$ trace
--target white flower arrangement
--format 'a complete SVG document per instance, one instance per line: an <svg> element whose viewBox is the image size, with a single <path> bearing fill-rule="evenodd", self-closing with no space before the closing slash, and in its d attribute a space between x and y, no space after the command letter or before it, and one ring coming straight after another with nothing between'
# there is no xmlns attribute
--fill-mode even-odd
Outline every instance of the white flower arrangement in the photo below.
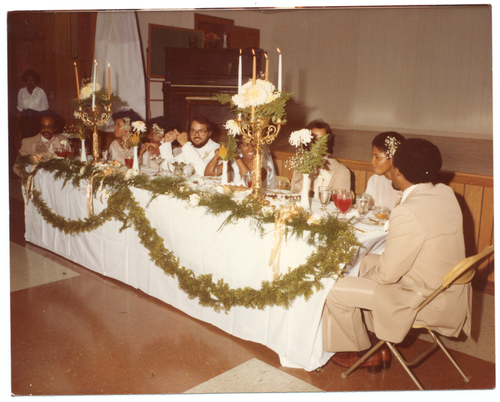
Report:
<svg viewBox="0 0 500 402"><path fill-rule="evenodd" d="M297 148L296 156L291 158L284 164L291 169L294 169L297 173L304 174L309 174L317 167L323 166L323 157L327 152L327 144L328 134L322 137L312 143L309 150L305 147L311 142L313 137L311 131L307 129L303 129L292 132L289 139L289 143Z"/></svg>
<svg viewBox="0 0 500 402"><path fill-rule="evenodd" d="M227 131L228 129L228 133L233 136L240 135L241 133L238 125L236 121L232 119L231 119L227 121L224 126Z"/></svg>
<svg viewBox="0 0 500 402"><path fill-rule="evenodd" d="M146 132L146 124L142 121L135 121L131 123L134 132L137 132L142 133Z"/></svg>
<svg viewBox="0 0 500 402"><path fill-rule="evenodd" d="M128 180L132 179L140 173L138 172L133 169L128 169L125 175L125 179Z"/></svg>
<svg viewBox="0 0 500 402"><path fill-rule="evenodd" d="M200 201L201 200L199 195L195 193L189 196L189 200L188 202L189 206L194 207L198 206L198 205Z"/></svg>
<svg viewBox="0 0 500 402"><path fill-rule="evenodd" d="M321 217L316 214L315 214L308 216L307 224L310 225L316 225L320 223Z"/></svg>
<svg viewBox="0 0 500 402"><path fill-rule="evenodd" d="M274 215L275 213L275 207L271 205L266 205L261 208L261 211L264 217L268 217Z"/></svg>
<svg viewBox="0 0 500 402"><path fill-rule="evenodd" d="M86 99L90 98L94 92L93 86L94 84L91 82L89 82L81 89L79 98L83 100ZM101 87L99 83L96 83L95 86L95 92L101 91Z"/></svg>
<svg viewBox="0 0 500 402"><path fill-rule="evenodd" d="M275 91L275 86L271 82L259 79L257 79L254 86L252 79L241 87L240 93L233 96L232 100L238 109L244 109L253 106L257 107L274 101L280 96L280 93Z"/></svg>
<svg viewBox="0 0 500 402"><path fill-rule="evenodd" d="M297 147L310 143L313 137L311 130L307 129L300 129L302 130L295 131L291 133L289 140L289 142L292 146Z"/></svg>

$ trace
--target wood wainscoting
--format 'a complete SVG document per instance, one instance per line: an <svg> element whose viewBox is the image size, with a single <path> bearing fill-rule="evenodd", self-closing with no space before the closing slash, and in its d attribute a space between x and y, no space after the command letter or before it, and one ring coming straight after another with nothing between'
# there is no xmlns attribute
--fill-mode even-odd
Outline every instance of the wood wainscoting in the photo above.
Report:
<svg viewBox="0 0 500 402"><path fill-rule="evenodd" d="M488 176L454 172L442 171L439 181L448 185L454 190L462 210L465 242L467 256L475 254L494 242L494 217L493 176ZM368 179L373 174L370 162L340 159L337 160L350 169L351 173L351 189L356 193L364 192ZM473 282L475 288L494 295L494 255L479 266ZM292 178L292 170L286 167L284 162L294 155L289 152L273 151L273 156L278 175Z"/></svg>

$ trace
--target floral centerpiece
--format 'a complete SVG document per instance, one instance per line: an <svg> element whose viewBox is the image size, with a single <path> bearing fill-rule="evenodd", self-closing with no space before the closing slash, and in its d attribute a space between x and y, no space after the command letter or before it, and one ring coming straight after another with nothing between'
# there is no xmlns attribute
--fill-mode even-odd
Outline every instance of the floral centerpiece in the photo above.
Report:
<svg viewBox="0 0 500 402"><path fill-rule="evenodd" d="M292 132L290 136L289 143L293 146L297 148L296 155L288 160L285 164L291 169L294 169L297 173L306 174L312 173L315 168L323 165L323 158L327 151L327 142L328 136L324 136L312 143L311 143L313 136L311 131L307 129L303 129ZM309 148L307 144L311 144Z"/></svg>
<svg viewBox="0 0 500 402"><path fill-rule="evenodd" d="M108 109L113 102L120 102L120 98L105 88L102 88L99 83L95 83L95 91L94 88L94 84L88 80L87 80L80 90L78 98L72 101L75 112L74 114L76 118L80 118L82 110L90 108L94 105L95 107Z"/></svg>
<svg viewBox="0 0 500 402"><path fill-rule="evenodd" d="M285 165L289 168L303 175L303 179L301 195L301 206L305 209L310 210L309 197L310 181L309 174L318 167L322 166L324 162L323 158L327 151L327 145L328 135L326 135L313 142L312 141L313 136L311 131L307 129L303 129L292 132L289 139L290 144L297 148L296 155L285 162Z"/></svg>
<svg viewBox="0 0 500 402"><path fill-rule="evenodd" d="M254 144L255 154L254 165L253 169L254 177L252 181L252 195L260 198L262 189L261 184L261 146L265 143L270 144L276 137L281 127L286 121L285 105L287 100L293 95L284 91L278 91L272 83L266 80L258 79L253 78L240 87L238 94L232 96L228 94L218 94L214 96L221 104L230 104L231 110L237 114L238 119L231 119L226 122L225 127L231 136L241 135L244 142L247 143L251 142Z"/></svg>
<svg viewBox="0 0 500 402"><path fill-rule="evenodd" d="M237 151L237 142L235 137L233 133L228 133L228 140L227 142L221 141L220 143L221 145L219 151L219 159L223 161L230 161L234 159L238 156Z"/></svg>
<svg viewBox="0 0 500 402"><path fill-rule="evenodd" d="M278 91L270 81L260 79L256 79L254 85L252 79L242 86L238 94L231 96L228 94L216 94L215 97L220 103L225 104L230 103L232 111L241 117L246 117L248 121L253 115L254 119L262 118L271 120L273 123L280 119L282 124L286 122L286 114L285 109L286 103L293 94L285 91ZM240 134L236 120L229 120L226 124L230 126L234 134Z"/></svg>

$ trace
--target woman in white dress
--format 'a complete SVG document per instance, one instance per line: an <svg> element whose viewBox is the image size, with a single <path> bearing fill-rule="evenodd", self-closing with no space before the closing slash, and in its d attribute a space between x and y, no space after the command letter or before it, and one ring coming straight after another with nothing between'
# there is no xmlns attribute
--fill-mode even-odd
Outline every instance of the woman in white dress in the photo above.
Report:
<svg viewBox="0 0 500 402"><path fill-rule="evenodd" d="M243 183L243 178L244 174L253 171L253 162L255 153L253 144L251 142L247 143L240 139L238 146L238 152L239 156L232 161L230 166L232 170L231 174L233 178L234 183ZM271 153L267 145L263 143L261 154L261 164L262 172L261 177L262 183L262 187L268 189L276 189L276 172ZM216 150L214 158L208 163L205 173L211 172L220 162L218 154L218 150ZM220 175L219 173L215 173L212 175Z"/></svg>
<svg viewBox="0 0 500 402"><path fill-rule="evenodd" d="M116 139L111 143L109 149L111 160L115 160L125 165L125 155L130 152L130 148L126 146L127 141L130 137L130 133L132 129L131 123L137 121L144 121L134 110L130 109L128 110L123 110L112 114L112 118L115 124L114 127L114 135Z"/></svg>
<svg viewBox="0 0 500 402"><path fill-rule="evenodd" d="M400 134L396 132L384 132L377 135L372 142L372 161L371 159L372 170L376 173L369 179L365 192L369 194L373 199L373 205L386 207L392 210L398 200L403 194L399 191L395 190L392 186L392 181L390 172L392 165L392 158L397 148L405 138Z"/></svg>

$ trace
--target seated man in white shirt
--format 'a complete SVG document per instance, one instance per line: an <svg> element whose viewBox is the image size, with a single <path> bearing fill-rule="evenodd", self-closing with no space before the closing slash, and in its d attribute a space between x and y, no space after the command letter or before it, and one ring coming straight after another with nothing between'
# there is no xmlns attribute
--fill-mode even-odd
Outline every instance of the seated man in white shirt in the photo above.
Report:
<svg viewBox="0 0 500 402"><path fill-rule="evenodd" d="M164 144L160 146L160 153L167 160L174 160L186 163L192 163L195 169L195 174L201 176L205 176L205 169L207 165L214 156L216 151L220 146L210 138L212 134L211 122L205 116L199 116L192 119L188 126L188 133L178 133L177 129L174 136L165 136ZM172 143L176 138L182 148L182 152L176 156L173 154ZM221 165L214 168L220 170L220 175L222 172L222 167Z"/></svg>

